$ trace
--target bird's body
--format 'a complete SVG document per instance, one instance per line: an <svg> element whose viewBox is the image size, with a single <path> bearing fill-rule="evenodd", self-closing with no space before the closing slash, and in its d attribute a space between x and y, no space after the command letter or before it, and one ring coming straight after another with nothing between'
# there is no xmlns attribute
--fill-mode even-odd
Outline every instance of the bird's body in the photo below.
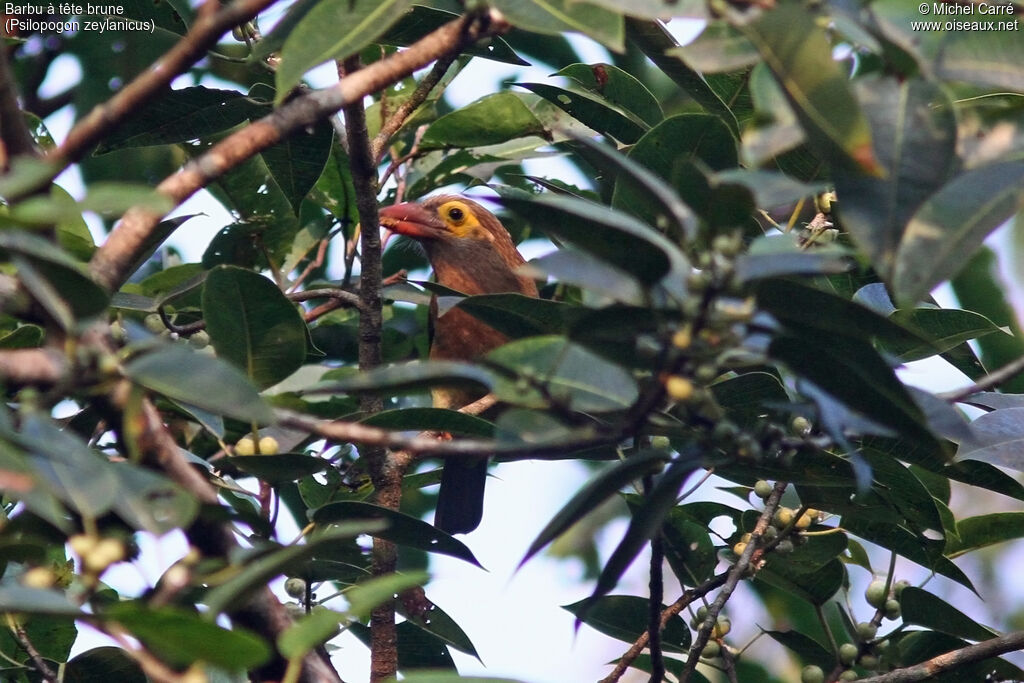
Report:
<svg viewBox="0 0 1024 683"><path fill-rule="evenodd" d="M380 213L382 225L397 233L411 237L423 245L439 284L468 295L515 292L534 297L538 295L536 285L530 278L519 275L515 271L526 262L516 248L508 232L496 217L478 203L452 194L431 197L422 203L407 203L383 208ZM465 533L478 527L482 513L483 494L487 471L487 459L481 458L471 462L463 460L447 463L444 468L435 521L437 527L450 533ZM431 359L469 360L483 355L508 341L503 334L456 307L439 316L435 300L430 311L433 333L430 352ZM465 390L437 389L432 393L435 407L457 409L481 397Z"/></svg>

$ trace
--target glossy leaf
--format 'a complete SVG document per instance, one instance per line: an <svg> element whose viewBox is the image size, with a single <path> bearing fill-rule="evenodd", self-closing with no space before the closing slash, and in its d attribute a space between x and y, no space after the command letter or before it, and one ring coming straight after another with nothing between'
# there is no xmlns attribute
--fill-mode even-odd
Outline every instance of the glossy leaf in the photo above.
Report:
<svg viewBox="0 0 1024 683"><path fill-rule="evenodd" d="M970 424L971 430L971 438L964 440L957 451L957 460L971 459L1011 468L1019 471L1024 470L1024 453L1021 449L1024 439L1024 407L1013 407L996 410L980 416Z"/></svg>
<svg viewBox="0 0 1024 683"><path fill-rule="evenodd" d="M174 399L193 404L209 411L249 422L269 422L272 418L271 412L250 381L234 367L220 360L194 351L184 345L174 344L134 358L124 366L125 375L146 388Z"/></svg>
<svg viewBox="0 0 1024 683"><path fill-rule="evenodd" d="M673 462L658 479L643 503L633 514L626 532L602 570L591 595L576 611L578 621L584 619L591 605L614 588L625 571L633 562L646 543L659 532L668 513L675 503L682 484L699 464L694 453L685 453Z"/></svg>
<svg viewBox="0 0 1024 683"><path fill-rule="evenodd" d="M589 3L570 0L495 0L494 5L516 27L529 31L544 34L559 34L566 31L575 31L580 32L596 40L612 50L620 53L624 51L624 35L623 16L617 11L612 11Z"/></svg>
<svg viewBox="0 0 1024 683"><path fill-rule="evenodd" d="M990 233L1019 210L1024 202L1024 162L1007 162L985 166L965 173L946 185L925 202L915 214L908 225L897 255L893 277L893 287L897 301L911 304L921 299L936 285L956 274L964 266L964 255L973 253Z"/></svg>
<svg viewBox="0 0 1024 683"><path fill-rule="evenodd" d="M384 45L390 45L403 47L411 44L450 21L458 19L460 15L449 11L424 5L413 5L405 14L382 35L378 37L377 42ZM505 63L523 66L530 66L527 62L517 55L505 39L501 37L494 37L463 48L463 53Z"/></svg>
<svg viewBox="0 0 1024 683"><path fill-rule="evenodd" d="M291 29L284 41L281 51L281 60L276 73L276 100L279 104L299 82L305 72L317 65L332 59L342 59L357 52L383 33L404 14L409 4L406 0L330 0L313 4ZM324 26L339 27L337 31L323 31Z"/></svg>
<svg viewBox="0 0 1024 683"><path fill-rule="evenodd" d="M264 587L274 578L299 566L322 549L365 533L376 533L385 527L383 523L369 519L363 519L356 521L346 521L330 525L314 534L307 536L305 544L282 547L257 558L248 560L240 571L225 582L210 590L204 600L212 615L217 615L227 610L237 601Z"/></svg>
<svg viewBox="0 0 1024 683"><path fill-rule="evenodd" d="M494 425L485 419L453 410L423 407L411 407L395 410L386 410L363 419L362 424L398 431L416 430L421 431L427 430L487 438L494 436Z"/></svg>
<svg viewBox="0 0 1024 683"><path fill-rule="evenodd" d="M989 629L938 597L927 591L911 586L904 588L900 595L901 612L904 623L919 625L940 632L970 640L983 641L999 635L996 631Z"/></svg>
<svg viewBox="0 0 1024 683"><path fill-rule="evenodd" d="M871 135L877 160L886 171L885 177L841 167L836 170L836 190L841 199L840 212L842 224L852 234L878 271L887 277L892 273L899 246L912 216L930 196L946 182L956 162L956 123L952 103L944 90L934 83L922 79L868 78L857 80L856 93L871 126Z"/></svg>
<svg viewBox="0 0 1024 683"><path fill-rule="evenodd" d="M640 597L623 595L609 595L592 602L585 600L562 607L589 626L604 634L628 643L634 643L639 636L647 630L650 609L648 600ZM690 631L685 621L678 614L668 621L662 632L662 645L666 652L684 654L690 646L691 640Z"/></svg>
<svg viewBox="0 0 1024 683"><path fill-rule="evenodd" d="M1005 332L984 316L974 312L960 309L917 308L899 310L890 315L890 319L930 340L930 344L910 343L884 344L885 348L899 357L904 363L932 356L952 349L967 341L980 338L990 334L1005 334Z"/></svg>
<svg viewBox="0 0 1024 683"><path fill-rule="evenodd" d="M546 196L535 200L507 197L500 201L536 226L556 238L564 239L599 258L633 275L646 285L656 282L668 273L673 263L681 257L677 248L660 234L629 215L609 208L574 198Z"/></svg>
<svg viewBox="0 0 1024 683"><path fill-rule="evenodd" d="M269 647L256 635L237 625L228 630L210 622L196 613L176 607L147 608L135 603L123 603L105 611L105 618L127 629L152 652L163 659L174 664L187 666L198 660L226 669L240 669L257 667L270 657Z"/></svg>
<svg viewBox="0 0 1024 683"><path fill-rule="evenodd" d="M270 386L284 379L301 366L305 359L306 330L304 321L296 308L270 280L253 272L238 268L223 266L211 271L206 279L203 292L203 312L211 342L219 355L243 370L260 389Z"/></svg>
<svg viewBox="0 0 1024 683"><path fill-rule="evenodd" d="M709 168L715 171L736 166L738 162L736 140L726 125L717 117L706 114L681 114L666 119L645 134L629 152L629 159L659 176L671 186L682 200L698 214L705 215L710 211L708 185L702 169ZM657 215L635 184L617 180L611 206L636 215L651 225L660 225Z"/></svg>
<svg viewBox="0 0 1024 683"><path fill-rule="evenodd" d="M626 144L633 144L649 128L638 117L578 86L560 87L543 83L516 83L518 87L525 88L562 109L571 116L601 134L610 136Z"/></svg>
<svg viewBox="0 0 1024 683"><path fill-rule="evenodd" d="M661 106L645 85L631 74L614 65L605 63L587 64L572 64L560 70L556 74L572 79L589 91L602 97L611 103L633 113L649 126L657 124L663 117Z"/></svg>
<svg viewBox="0 0 1024 683"><path fill-rule="evenodd" d="M362 502L349 501L330 503L312 512L312 521L319 525L334 524L342 522L374 522L378 521L386 523L381 529L366 533L389 540L397 544L447 555L481 566L467 546L449 534L417 518L380 506Z"/></svg>
<svg viewBox="0 0 1024 683"><path fill-rule="evenodd" d="M530 407L543 408L549 406L549 397L562 401L575 410L583 412L600 412L628 408L638 397L638 388L631 374L620 366L604 359L561 336L540 336L512 342L488 354L487 361L529 379L526 390L514 380L500 379L494 391L506 401Z"/></svg>
<svg viewBox="0 0 1024 683"><path fill-rule="evenodd" d="M751 66L760 60L760 55L752 43L737 29L723 22L712 21L708 23L702 32L696 39L684 46L670 49L667 54L677 57L692 67L702 72L710 73L735 71Z"/></svg>
<svg viewBox="0 0 1024 683"><path fill-rule="evenodd" d="M716 550L706 526L698 523L681 507L677 506L671 510L662 528L665 556L680 583L686 586L697 586L711 577L718 562Z"/></svg>
<svg viewBox="0 0 1024 683"><path fill-rule="evenodd" d="M546 525L530 545L519 564L520 568L532 557L578 521L597 508L624 486L661 467L669 459L666 453L655 451L647 451L630 457L607 468L578 491L560 511Z"/></svg>
<svg viewBox="0 0 1024 683"><path fill-rule="evenodd" d="M504 92L486 96L472 103L439 118L428 127L421 140L421 150L451 147L470 147L495 144L520 137L545 135L545 128L517 94Z"/></svg>

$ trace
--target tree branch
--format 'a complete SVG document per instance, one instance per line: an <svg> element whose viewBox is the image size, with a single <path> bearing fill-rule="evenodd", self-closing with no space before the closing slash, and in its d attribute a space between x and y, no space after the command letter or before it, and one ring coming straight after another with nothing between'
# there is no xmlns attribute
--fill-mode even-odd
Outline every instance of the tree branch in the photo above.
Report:
<svg viewBox="0 0 1024 683"><path fill-rule="evenodd" d="M252 19L276 0L236 0L220 7L219 11L200 11L191 28L166 54L107 101L98 105L70 131L63 143L46 155L46 159L62 166L79 161L95 143L112 130L123 120L137 111L139 107L203 57L217 42L222 35L236 26Z"/></svg>
<svg viewBox="0 0 1024 683"><path fill-rule="evenodd" d="M7 57L7 50L0 50L0 140L3 144L0 148L0 171L6 171L9 167L11 158L26 155L36 156L36 148L25 122L18 100L17 89Z"/></svg>
<svg viewBox="0 0 1024 683"><path fill-rule="evenodd" d="M1024 356L1012 361L1000 368L986 375L973 384L958 390L938 394L939 397L949 402L961 402L974 394L995 388L1024 371Z"/></svg>
<svg viewBox="0 0 1024 683"><path fill-rule="evenodd" d="M380 89L412 73L417 69L480 38L506 29L508 25L503 18L472 15L449 22L403 51L395 53L342 79L337 86L299 96L268 115L225 139L158 185L157 190L178 204L246 159L284 139L291 133L332 115L344 106ZM104 244L98 248L90 263L93 279L109 291L115 291L130 275L129 269L143 249L162 215L137 207L128 211Z"/></svg>
<svg viewBox="0 0 1024 683"><path fill-rule="evenodd" d="M458 56L457 53L451 53L439 59L434 65L431 70L420 82L414 91L393 113L384 123L371 145L371 153L374 160L378 163L383 159L386 147L392 136L404 125L406 121L426 99L434 88L440 81Z"/></svg>
<svg viewBox="0 0 1024 683"><path fill-rule="evenodd" d="M860 683L910 683L931 678L941 673L955 669L968 663L979 661L1024 648L1024 632L1018 631L939 655L927 661L878 676L860 679Z"/></svg>

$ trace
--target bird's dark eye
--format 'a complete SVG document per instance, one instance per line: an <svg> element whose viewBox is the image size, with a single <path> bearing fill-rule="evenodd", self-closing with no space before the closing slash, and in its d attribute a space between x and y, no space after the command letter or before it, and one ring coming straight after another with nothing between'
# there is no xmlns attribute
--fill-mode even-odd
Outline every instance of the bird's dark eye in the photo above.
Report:
<svg viewBox="0 0 1024 683"><path fill-rule="evenodd" d="M462 221L465 217L465 212L461 209L456 207L449 209L448 214L449 218L454 221L458 222Z"/></svg>

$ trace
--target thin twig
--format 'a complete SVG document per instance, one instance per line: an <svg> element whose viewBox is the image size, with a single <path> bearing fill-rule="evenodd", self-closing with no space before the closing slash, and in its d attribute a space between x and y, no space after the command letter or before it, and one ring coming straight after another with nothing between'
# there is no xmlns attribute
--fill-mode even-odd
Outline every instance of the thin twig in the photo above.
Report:
<svg viewBox="0 0 1024 683"><path fill-rule="evenodd" d="M681 683L689 681L695 671L700 655L709 639L720 612L740 581L746 574L749 568L756 565L764 553L757 548L761 538L771 522L787 483L780 481L775 484L772 492L766 500L764 509L751 533L751 539L733 567L728 572L728 578L713 602L708 607L707 616L698 630L687 656L687 661L680 679Z"/></svg>
<svg viewBox="0 0 1024 683"><path fill-rule="evenodd" d="M18 619L16 615L8 614L7 619L16 640L32 661L41 678L48 683L57 683L58 679L56 674L44 659L31 641L23 625Z"/></svg>
<svg viewBox="0 0 1024 683"><path fill-rule="evenodd" d="M1024 371L1024 356L1021 357L986 375L973 384L958 390L938 394L939 397L949 402L961 402L974 394L992 389L1005 382Z"/></svg>
<svg viewBox="0 0 1024 683"><path fill-rule="evenodd" d="M382 125L380 130L371 144L371 153L374 160L378 163L383 159L387 145L391 138L405 123L408 118L424 103L431 92L443 77L457 57L457 53L452 53L439 59L434 65L431 70L419 83L413 92L391 115Z"/></svg>

